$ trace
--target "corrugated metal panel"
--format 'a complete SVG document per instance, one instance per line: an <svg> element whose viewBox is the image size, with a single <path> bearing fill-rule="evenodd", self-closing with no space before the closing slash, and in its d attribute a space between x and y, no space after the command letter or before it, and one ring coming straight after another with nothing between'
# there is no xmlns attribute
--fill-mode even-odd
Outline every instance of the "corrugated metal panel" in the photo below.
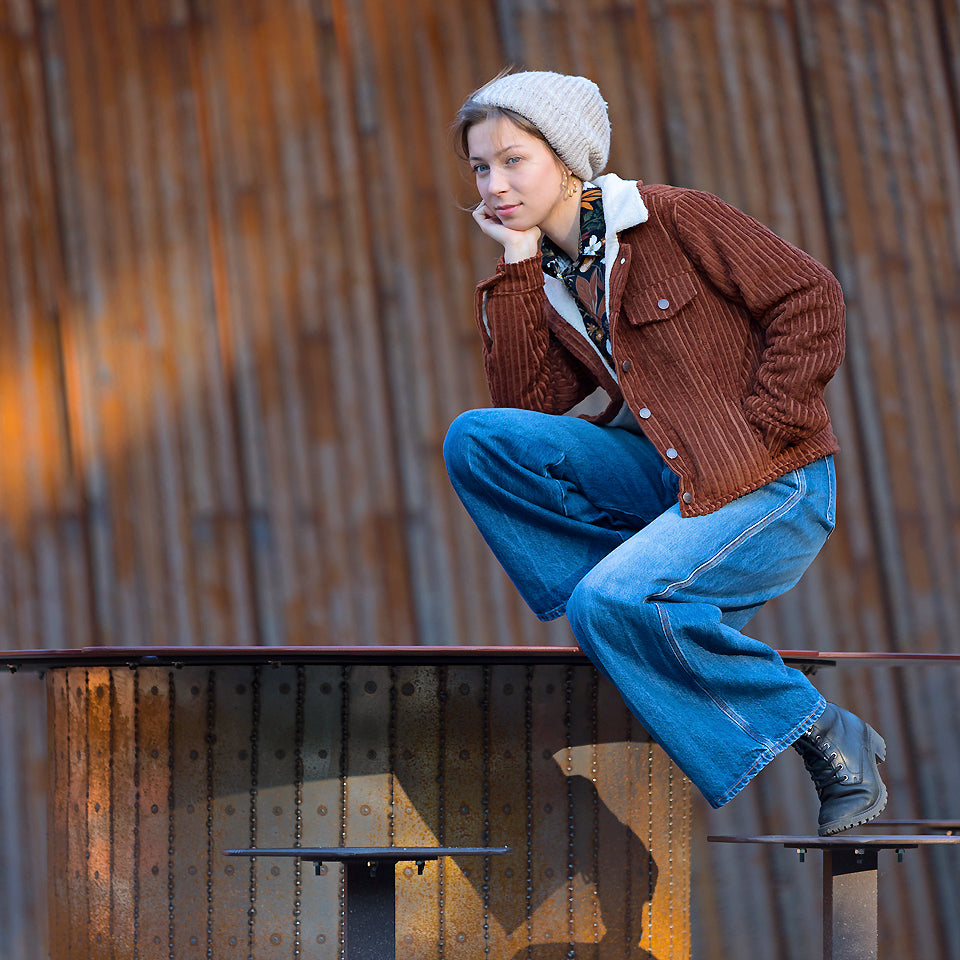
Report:
<svg viewBox="0 0 960 960"><path fill-rule="evenodd" d="M717 191L827 262L842 280L849 304L848 359L829 391L840 441L840 525L820 560L793 592L757 617L752 630L780 648L954 650L960 617L960 162L960 8L954 0L762 0L594 0L590 3L328 0L235 3L230 0L0 0L0 648L74 647L103 644L567 643L565 624L539 625L523 608L448 489L439 451L446 425L459 410L486 403L471 315L471 288L496 256L462 211L472 191L449 151L445 128L464 94L508 63L591 74L605 90L614 124L613 170ZM890 743L891 817L955 815L960 702L954 671L844 668L823 689L870 717ZM699 956L809 957L818 883L774 852L703 848L694 864ZM42 697L30 679L0 685L0 793L7 801L0 861L0 957L30 960L43 906L43 847L34 823L42 749ZM952 851L922 851L881 882L883 943L891 955L948 956L960 939L960 869ZM794 758L783 758L727 810L699 815L714 831L794 833L816 810Z"/></svg>

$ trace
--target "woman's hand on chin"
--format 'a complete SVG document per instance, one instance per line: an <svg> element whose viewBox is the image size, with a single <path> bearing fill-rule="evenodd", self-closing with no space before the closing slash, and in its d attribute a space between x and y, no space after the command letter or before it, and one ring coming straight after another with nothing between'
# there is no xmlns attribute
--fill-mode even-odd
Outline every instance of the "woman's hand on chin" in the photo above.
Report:
<svg viewBox="0 0 960 960"><path fill-rule="evenodd" d="M524 230L515 230L505 225L482 200L471 214L483 233L502 245L504 249L504 260L508 263L519 262L538 254L541 235L541 230L537 226Z"/></svg>

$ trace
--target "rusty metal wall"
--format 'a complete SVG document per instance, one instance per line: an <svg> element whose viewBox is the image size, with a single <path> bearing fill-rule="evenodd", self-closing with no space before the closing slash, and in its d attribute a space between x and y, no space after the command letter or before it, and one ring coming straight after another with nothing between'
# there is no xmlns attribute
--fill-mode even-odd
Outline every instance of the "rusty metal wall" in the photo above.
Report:
<svg viewBox="0 0 960 960"><path fill-rule="evenodd" d="M417 0L0 0L0 648L26 649L130 644L569 643L564 624L539 625L522 606L449 491L439 452L445 428L458 411L486 402L471 314L471 287L496 257L462 210L472 191L450 152L445 127L464 94L509 63L591 74L606 92L614 125L611 167L624 175L714 190L826 261L842 281L848 301L848 357L828 395L840 441L838 527L822 557L793 592L760 614L750 629L779 648L956 651L960 625L960 9L957 0L592 0L588 2ZM960 695L953 671L847 670L822 678L827 690L869 718L890 742L891 817L956 815ZM703 960L758 954L805 960L816 947L817 879L778 858L697 846L694 859L695 933ZM43 698L29 678L0 677L0 958L34 960L45 930L46 847L38 823L44 764ZM883 942L892 955L956 959L960 870L949 852L910 857L881 885ZM787 757L719 815L697 808L704 830L791 832L815 819L815 798Z"/></svg>
<svg viewBox="0 0 960 960"><path fill-rule="evenodd" d="M511 846L508 856L429 862L422 877L411 863L397 867L397 957L544 959L562 956L690 958L689 785L589 666L553 664L412 665L362 664L56 668L46 675L52 766L50 797L51 958L79 957L154 958L341 957L342 874L336 864L314 869L289 860L226 858L225 849L258 846Z"/></svg>

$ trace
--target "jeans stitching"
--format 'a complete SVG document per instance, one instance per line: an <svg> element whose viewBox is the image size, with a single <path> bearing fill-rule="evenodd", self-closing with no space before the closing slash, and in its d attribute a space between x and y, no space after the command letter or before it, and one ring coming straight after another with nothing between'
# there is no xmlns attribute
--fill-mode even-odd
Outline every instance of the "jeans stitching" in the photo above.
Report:
<svg viewBox="0 0 960 960"><path fill-rule="evenodd" d="M678 662L688 675L691 680L704 694L710 698L723 713L745 733L768 750L775 748L774 742L763 736L753 729L739 714L732 710L726 702L705 686L691 668L674 636L662 604L656 602L656 607L664 635Z"/></svg>
<svg viewBox="0 0 960 960"><path fill-rule="evenodd" d="M717 809L729 802L755 777L757 773L779 753L791 746L821 715L825 707L825 699L820 695L812 711L789 731L783 738L772 745L772 749L764 751L738 781L723 794L714 799L708 798L710 805Z"/></svg>
<svg viewBox="0 0 960 960"><path fill-rule="evenodd" d="M755 532L765 527L788 510L806 494L806 477L802 470L792 471L797 478L797 489L787 500L750 526L722 548L711 558L700 565L683 580L669 585L663 590L646 598L646 602L665 600L680 587L688 585L702 572L712 567ZM678 663L693 683L703 691L729 719L767 750L775 749L775 743L760 734L723 700L705 686L691 668L674 635L662 603L655 603L664 636Z"/></svg>
<svg viewBox="0 0 960 960"><path fill-rule="evenodd" d="M833 528L836 523L836 499L835 476L828 458L825 462L825 466L827 473L828 502L827 507L826 518Z"/></svg>
<svg viewBox="0 0 960 960"><path fill-rule="evenodd" d="M756 532L764 528L788 510L806 494L806 477L802 471L796 470L791 473L797 476L797 490L782 504L741 532L732 540L723 546L710 558L701 564L682 580L669 584L662 590L647 597L647 600L665 600L678 589L692 583L698 575L716 565L734 549Z"/></svg>

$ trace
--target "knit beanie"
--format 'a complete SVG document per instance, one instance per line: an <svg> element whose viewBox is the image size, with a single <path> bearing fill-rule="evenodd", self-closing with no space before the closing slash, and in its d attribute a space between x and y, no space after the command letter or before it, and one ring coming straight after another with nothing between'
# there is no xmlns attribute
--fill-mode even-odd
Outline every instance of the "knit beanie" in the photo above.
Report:
<svg viewBox="0 0 960 960"><path fill-rule="evenodd" d="M512 110L532 123L541 133L561 160L582 180L591 180L602 172L608 160L610 137L610 126L606 105L596 84L584 77L564 75L545 71L529 71L503 75L493 80L469 97L472 102Z"/></svg>

